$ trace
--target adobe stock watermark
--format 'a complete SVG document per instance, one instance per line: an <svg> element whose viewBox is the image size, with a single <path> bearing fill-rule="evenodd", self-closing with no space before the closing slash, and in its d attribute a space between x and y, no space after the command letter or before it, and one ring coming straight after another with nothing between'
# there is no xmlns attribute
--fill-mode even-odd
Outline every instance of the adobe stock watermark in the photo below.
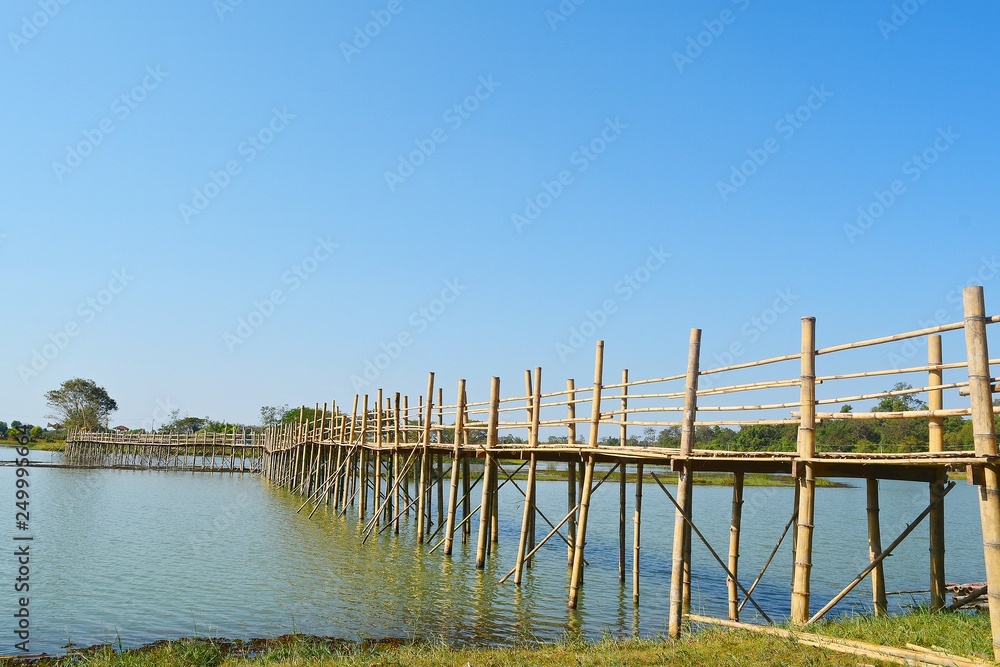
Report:
<svg viewBox="0 0 1000 667"><path fill-rule="evenodd" d="M244 0L213 0L212 6L215 11L217 16L222 23L225 19L227 14L235 12L237 8L243 4Z"/></svg>
<svg viewBox="0 0 1000 667"><path fill-rule="evenodd" d="M65 154L62 161L57 160L52 163L52 169L59 182L76 169L117 129L115 118L119 122L125 121L148 98L150 93L158 88L169 75L158 65L146 67L145 74L139 83L113 100L110 105L111 115L103 118L94 127L83 130L81 139L74 144L66 146Z"/></svg>
<svg viewBox="0 0 1000 667"><path fill-rule="evenodd" d="M281 276L281 284L288 286L287 291L281 288L275 288L262 300L253 300L253 306L248 313L237 318L236 325L232 333L227 331L223 335L223 341L230 353L247 341L262 325L272 317L278 308L286 302L288 294L296 291L318 271L321 265L328 261L341 244L333 242L329 236L325 238L317 237L315 246L305 258L289 267Z"/></svg>
<svg viewBox="0 0 1000 667"><path fill-rule="evenodd" d="M552 31L556 31L560 24L566 22L570 17L574 15L578 7L584 4L588 0L562 0L555 10L545 10L544 15Z"/></svg>
<svg viewBox="0 0 1000 667"><path fill-rule="evenodd" d="M888 19L880 19L876 24L885 41L888 41L891 34L900 30L912 17L918 13L928 0L905 0L898 4L893 4L891 12Z"/></svg>
<svg viewBox="0 0 1000 667"><path fill-rule="evenodd" d="M179 206L180 216L185 223L190 223L192 218L204 212L215 199L219 197L224 190L230 186L234 178L242 173L243 167L251 163L268 148L278 135L285 131L291 122L297 117L286 109L273 108L270 120L255 132L248 135L236 148L236 152L243 160L233 159L227 161L221 170L209 172L208 180L200 187L194 188L190 204L182 202Z"/></svg>
<svg viewBox="0 0 1000 667"><path fill-rule="evenodd" d="M683 51L674 51L672 57L675 65L681 74L698 59L722 36L727 27L736 21L739 14L728 8L723 10L717 17L702 21L703 29L687 38L686 45ZM751 4L750 0L730 0L740 12L745 11Z"/></svg>
<svg viewBox="0 0 1000 667"><path fill-rule="evenodd" d="M396 188L407 180L436 151L438 146L446 142L449 136L445 129L438 127L431 131L426 138L414 140L415 148L408 153L399 155L396 169L384 171L384 177L391 192L395 192ZM502 84L493 79L492 75L478 77L478 84L471 94L446 109L442 115L442 120L453 132L459 129Z"/></svg>
<svg viewBox="0 0 1000 667"><path fill-rule="evenodd" d="M563 169L550 181L542 180L540 189L536 193L525 200L525 206L522 211L513 213L510 218L515 230L520 234L526 226L533 224L565 191L565 189L575 183L574 171L569 169ZM571 153L568 159L571 166L575 168L575 174L582 174L607 150L609 146L617 141L628 126L616 116L614 119L606 118L604 125L597 135Z"/></svg>
<svg viewBox="0 0 1000 667"><path fill-rule="evenodd" d="M942 155L950 150L961 136L949 128L938 128L937 135L932 143L919 153L913 155L900 167L902 178L893 179L885 190L874 190L873 198L868 204L858 207L856 223L845 223L843 228L848 241L852 244L874 226L899 199L908 192L907 182L916 183L939 160Z"/></svg>
<svg viewBox="0 0 1000 667"><path fill-rule="evenodd" d="M64 6L70 4L71 0L39 0L38 4L39 10L29 15L22 16L20 29L16 32L8 32L8 38L14 53L18 53L22 47L26 45L39 34L39 32L49 25L53 19L61 13Z"/></svg>
<svg viewBox="0 0 1000 667"><path fill-rule="evenodd" d="M945 297L946 303L951 305L950 309L946 307L936 309L930 318L918 320L917 327L921 329L934 327L958 321L963 318L962 311L963 302L962 291L966 286L982 286L991 281L1000 273L1000 262L995 254L987 258L983 256L974 274L969 276L964 282L956 285L948 291ZM927 347L922 338L902 341L892 350L887 353L887 358L892 367L897 369L910 366L918 359L926 359Z"/></svg>
<svg viewBox="0 0 1000 667"><path fill-rule="evenodd" d="M425 332L447 312L451 306L468 287L456 279L446 280L438 295L412 312L407 320L408 326L399 331L399 333L388 341L379 343L380 352L371 357L365 357L364 367L360 374L356 373L350 375L349 379L355 391L369 387L400 357L404 350L413 345L416 337Z"/></svg>
<svg viewBox="0 0 1000 667"><path fill-rule="evenodd" d="M662 247L649 247L647 255L637 267L623 275L613 286L613 291L616 296L604 299L597 308L586 310L580 322L569 329L569 334L565 341L560 341L555 344L555 350L563 363L595 338L598 331L605 326L611 317L618 313L621 306L629 301L652 279L653 275L663 268L673 254L665 252Z"/></svg>
<svg viewBox="0 0 1000 667"><path fill-rule="evenodd" d="M713 370L740 363L740 361L752 346L756 343L790 310L792 305L801 298L792 292L792 288L775 289L773 301L769 305L743 323L739 329L741 336L733 340L725 348L723 352L713 352L711 356L714 363ZM709 375L699 379L700 387L706 389L711 387L713 375Z"/></svg>
<svg viewBox="0 0 1000 667"><path fill-rule="evenodd" d="M351 63L353 58L369 47L373 39L379 37L382 33L405 8L402 0L389 0L384 9L370 10L371 19L362 25L355 26L352 41L341 41L339 47L347 63Z"/></svg>
<svg viewBox="0 0 1000 667"><path fill-rule="evenodd" d="M760 147L747 149L745 154L749 157L738 165L731 165L729 179L716 181L716 188L721 200L725 202L740 189L769 161L770 157L779 151L783 141L789 141L825 104L834 94L823 85L811 86L809 95L804 102L792 111L785 114L774 123L774 128L780 137L770 137L763 142Z"/></svg>
<svg viewBox="0 0 1000 667"><path fill-rule="evenodd" d="M27 385L29 380L39 375L69 346L70 342L80 334L85 326L93 322L99 314L107 310L123 291L134 281L135 277L123 269L113 271L111 279L93 295L80 302L76 309L76 318L70 320L62 327L55 332L50 332L47 337L48 341L31 351L31 358L28 363L18 365L17 370L23 384Z"/></svg>

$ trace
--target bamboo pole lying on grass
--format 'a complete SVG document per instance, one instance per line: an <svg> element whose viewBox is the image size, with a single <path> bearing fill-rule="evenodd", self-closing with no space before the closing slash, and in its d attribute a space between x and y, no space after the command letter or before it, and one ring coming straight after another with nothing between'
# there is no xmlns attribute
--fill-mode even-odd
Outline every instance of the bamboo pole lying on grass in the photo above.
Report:
<svg viewBox="0 0 1000 667"><path fill-rule="evenodd" d="M987 663L964 657L945 653L941 651L919 650L915 647L906 649L878 645L860 641L828 637L817 634L794 631L778 628L731 621L692 614L689 619L694 622L771 635L793 640L804 645L831 650L837 652L900 664L922 667L986 667Z"/></svg>

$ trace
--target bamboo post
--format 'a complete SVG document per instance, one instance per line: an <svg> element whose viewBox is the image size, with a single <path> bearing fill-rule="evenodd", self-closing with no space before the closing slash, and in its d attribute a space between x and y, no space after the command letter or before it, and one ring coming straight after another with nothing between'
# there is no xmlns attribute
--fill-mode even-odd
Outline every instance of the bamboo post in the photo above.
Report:
<svg viewBox="0 0 1000 667"><path fill-rule="evenodd" d="M447 521L445 535L444 553L448 556L452 554L454 538L460 473L460 464L461 448L464 435L465 379L459 379L458 395L454 431L454 444Z"/></svg>
<svg viewBox="0 0 1000 667"><path fill-rule="evenodd" d="M879 516L879 483L877 478L867 478L866 482L867 492L867 513L870 561L874 562L882 552ZM887 614L887 605L883 564L880 560L871 572L873 595L873 602L876 616L881 616Z"/></svg>
<svg viewBox="0 0 1000 667"><path fill-rule="evenodd" d="M587 525L596 459L591 453L587 459L581 496L576 539L574 543L574 556L571 575L570 596L568 605L572 610L577 607L582 583ZM603 376L604 341L598 340L596 346L594 382L593 389L589 439L588 444L590 448L598 448Z"/></svg>
<svg viewBox="0 0 1000 667"><path fill-rule="evenodd" d="M744 486L744 471L735 471L733 479L733 488L728 567L731 574L727 579L729 610L728 619L735 621L739 621L739 593L737 584L739 559L740 539Z"/></svg>
<svg viewBox="0 0 1000 667"><path fill-rule="evenodd" d="M626 504L627 482L627 467L623 461L620 468L619 483L619 552L618 565L619 581L624 584L626 577ZM628 379L629 375L628 369L623 369L622 374L621 414L620 437L620 447L626 446L627 436Z"/></svg>
<svg viewBox="0 0 1000 667"><path fill-rule="evenodd" d="M420 481L421 493L420 497L423 504L423 512L421 512L419 522L420 544L424 544L425 535L430 532L430 495L431 435L434 417L434 373L427 373L427 394L426 403L424 407L423 422L424 429L422 438L423 442L423 450L420 462Z"/></svg>
<svg viewBox="0 0 1000 667"><path fill-rule="evenodd" d="M467 455L461 456L462 466L462 543L466 545L471 535L471 517L472 513L471 502L471 457ZM463 410L463 418L464 422L468 422L467 392L463 392L462 402ZM466 439L463 432L463 445Z"/></svg>
<svg viewBox="0 0 1000 667"><path fill-rule="evenodd" d="M348 501L350 497L350 481L352 473L351 469L353 456L350 449L354 446L357 421L357 413L360 396L355 393L353 404L351 420L350 420L348 449L345 453L346 459L342 476L343 480L343 484L341 506L341 511L346 513L348 506Z"/></svg>
<svg viewBox="0 0 1000 667"><path fill-rule="evenodd" d="M576 498L577 472L576 461L572 460L567 463L567 512L571 514L567 524L568 541L567 550L567 564L572 567L575 550L574 545L577 512L573 509L577 506ZM567 432L567 439L568 445L574 445L576 441L576 407L575 402L576 396L574 379L567 379Z"/></svg>
<svg viewBox="0 0 1000 667"><path fill-rule="evenodd" d="M369 451L364 447L367 439L369 408L369 397L366 392L363 397L362 421L360 439L360 445L358 449L359 469L358 481L360 497L358 503L358 517L361 522L367 513L368 501L368 467Z"/></svg>
<svg viewBox="0 0 1000 667"><path fill-rule="evenodd" d="M701 333L701 329L692 329L690 333L685 388L680 448L677 498L680 506L675 513L668 628L669 637L676 640L680 637L684 608L684 584L686 564L685 556L690 552L690 533L686 526L691 516L690 498L691 474L691 464L687 459L692 453L696 417Z"/></svg>
<svg viewBox="0 0 1000 667"><path fill-rule="evenodd" d="M492 517L492 483L495 472L495 464L490 453L497 440L497 427L499 416L499 401L500 377L493 377L491 381L491 389L486 448L484 454L484 471L482 483L482 501L480 507L480 519L476 561L476 569L484 569L486 560L486 552L488 547L489 529Z"/></svg>
<svg viewBox="0 0 1000 667"><path fill-rule="evenodd" d="M632 573L633 595L633 603L637 605L640 593L640 555L641 517L643 482L643 463L636 463L635 504L633 522L633 564Z"/></svg>
<svg viewBox="0 0 1000 667"><path fill-rule="evenodd" d="M393 444L394 452L393 461L394 471L393 475L395 480L394 501L393 528L394 534L398 535L400 527L401 504L403 480L399 479L401 474L405 476L406 472L399 470L400 455L399 453L400 439L401 397L400 392L395 392L393 402Z"/></svg>
<svg viewBox="0 0 1000 667"><path fill-rule="evenodd" d="M429 372L426 399L426 404L422 413L422 445L419 486L417 526L418 542L423 545L427 529L428 509L427 505L430 456L429 448L433 409L434 374Z"/></svg>
<svg viewBox="0 0 1000 667"><path fill-rule="evenodd" d="M531 451L521 531L515 567L514 585L521 585L526 554L531 548L529 544L529 533L533 531L533 519L535 496L535 480L537 460L537 452ZM536 367L534 374L534 386L530 406L530 413L531 425L529 435L529 448L536 449L538 444L541 394L541 367ZM531 376L531 371L526 371L526 377L530 384Z"/></svg>
<svg viewBox="0 0 1000 667"><path fill-rule="evenodd" d="M536 470L536 475L529 475L529 486L531 487L532 501L528 517L526 552L524 563L529 569L532 565L532 556L535 551L536 531L536 519L537 511L534 498L537 498L537 457L535 457L534 466ZM528 396L527 405L528 422L532 424L532 412L540 403L540 397L535 401L531 372L525 371L525 378L526 396ZM534 448L538 446L538 436L536 432ZM531 441L531 430L529 426L529 441ZM531 466L531 460L528 465Z"/></svg>
<svg viewBox="0 0 1000 667"><path fill-rule="evenodd" d="M942 501L936 505L929 516L930 588L930 605L932 609L942 609L946 603L945 556L945 506ZM940 452L944 451L943 432L943 418L933 416L929 421L929 452ZM939 366L943 363L942 348L942 339L940 335L930 335L928 339L928 366ZM928 485L931 502L942 496L946 480L946 471L942 468L937 471L935 480ZM931 389L928 393L928 409L933 410L943 410L943 391ZM939 368L932 368L929 372L928 387L943 385L943 371Z"/></svg>
<svg viewBox="0 0 1000 667"><path fill-rule="evenodd" d="M800 408L800 423L798 431L798 455L803 461L804 472L797 477L799 492L798 519L795 546L796 555L790 618L792 623L802 624L809 620L810 578L812 563L812 546L815 492L815 474L811 460L815 454L815 318L805 316L802 321Z"/></svg>
<svg viewBox="0 0 1000 667"><path fill-rule="evenodd" d="M445 523L444 506L444 469L443 464L444 456L440 451L436 456L437 468L436 475L437 485L437 525L440 526ZM438 387L438 421L439 429L437 438L437 442L440 447L443 441L444 408L443 387Z"/></svg>
<svg viewBox="0 0 1000 667"><path fill-rule="evenodd" d="M376 404L376 423L374 443L377 448L375 454L374 487L374 495L373 502L376 510L375 519L375 525L379 526L381 522L381 513L377 510L383 506L381 488L382 490L382 458L383 430L384 426L382 408L383 391L380 387L377 391Z"/></svg>
<svg viewBox="0 0 1000 667"><path fill-rule="evenodd" d="M995 457L998 452L993 410L992 387L987 338L984 296L982 286L974 286L963 289L963 297L970 398L976 456ZM983 466L983 484L979 496L991 626L995 658L1000 660L1000 475L995 464L990 463Z"/></svg>

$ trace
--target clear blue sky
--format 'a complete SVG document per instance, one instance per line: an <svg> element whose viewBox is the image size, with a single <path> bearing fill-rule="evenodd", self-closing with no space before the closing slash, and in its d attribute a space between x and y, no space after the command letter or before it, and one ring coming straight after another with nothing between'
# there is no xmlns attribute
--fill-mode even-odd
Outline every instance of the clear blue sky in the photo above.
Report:
<svg viewBox="0 0 1000 667"><path fill-rule="evenodd" d="M770 3L747 1L609 3L558 1L495 3L368 2L356 3L183 0L156 4L10 0L0 9L3 149L0 155L0 256L5 324L0 356L0 419L45 423L44 392L73 377L93 378L120 402L113 422L146 427L167 412L254 423L261 405L350 399L369 361L401 336L408 343L365 388L420 393L432 369L451 399L459 376L481 397L492 374L504 377L506 394L522 390L522 368L544 367L546 389L591 379L593 341L606 339L608 376L627 366L637 378L681 371L690 327L704 329L704 366L739 341L743 360L798 351L800 316L815 315L820 346L912 329L944 309L950 321L961 317L949 293L979 275L986 283L988 311L1000 310L997 219L999 6L991 2ZM573 338L590 311L602 325ZM877 214L859 224L859 207ZM777 298L784 313L767 315Z"/></svg>

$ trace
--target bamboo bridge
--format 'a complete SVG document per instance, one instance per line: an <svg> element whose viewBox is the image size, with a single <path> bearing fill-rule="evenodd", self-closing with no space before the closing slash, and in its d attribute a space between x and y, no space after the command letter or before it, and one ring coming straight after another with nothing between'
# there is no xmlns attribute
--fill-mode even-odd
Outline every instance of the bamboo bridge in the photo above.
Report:
<svg viewBox="0 0 1000 667"><path fill-rule="evenodd" d="M252 431L233 433L155 434L107 432L75 431L68 436L63 465L70 467L92 467L145 470L150 469L203 472L260 473L263 446L257 444L258 434Z"/></svg>
<svg viewBox="0 0 1000 667"><path fill-rule="evenodd" d="M541 368L525 371L523 389L502 397L500 377L491 378L487 400L469 401L466 380L458 380L455 400L447 403L431 372L425 393L414 401L400 393L354 396L350 413L333 403L316 406L310 418L303 406L298 421L246 436L245 461L259 455L259 471L270 483L301 495L300 511L329 505L342 516L355 511L366 536L412 524L421 548L453 558L455 542L475 542L475 567L483 569L498 540L499 487L511 482L523 493L524 507L514 567L502 578L518 585L543 546L553 540L564 543L569 583L568 606L578 606L584 578L589 513L600 487L609 482L619 509L618 576L639 599L644 490L666 494L672 504L674 525L668 627L670 637L678 638L686 621L736 623L748 603L765 623L773 620L753 593L785 538L790 535L794 565L791 587L791 622L801 628L815 623L863 581L870 582L875 613L887 612L883 560L926 519L930 542L928 576L932 608L946 608L944 498L954 485L949 473L979 487L987 588L976 593L987 596L995 649L1000 659L1000 481L993 392L998 390L991 368L1000 362L989 357L987 330L1000 316L986 316L982 287L965 288L963 321L818 349L815 318L803 318L800 349L782 356L710 369L701 367L701 330L691 329L685 369L671 376L636 379L623 370L620 381L605 379L603 340L597 342L593 383L579 387L572 379L556 391L543 392ZM810 588L814 530L836 530L837 526L814 526L817 477L855 478L866 484L869 564L831 600L814 601ZM796 482L787 524L767 563L751 584L740 566L745 474L758 472L790 475ZM817 440L817 425L832 420L901 420L927 420L929 451L885 454L833 451ZM692 494L693 477L706 472L732 474L733 492L728 549L715 549L699 530ZM696 427L775 425L797 426L796 451L720 451L695 448ZM694 540L705 543L728 586L728 621L691 615L691 551ZM879 479L927 484L927 505L886 547L880 530ZM858 370L821 375L816 368L853 368L850 356L901 342L926 344L927 364L872 370L870 356ZM558 462L565 471L566 507L563 516L546 517L535 504L538 463ZM926 396L926 409L891 412L836 411L839 405L898 396ZM838 396L831 388L894 375L921 379L911 388ZM947 417L971 417L974 451L946 451L943 423ZM678 448L629 446L635 429L677 427L681 434ZM71 438L69 458L83 461L108 444L80 432ZM739 381L742 374L786 368L798 366L787 378ZM630 485L634 494L632 542L626 544L626 500ZM746 403L728 398L755 392L780 396L773 402ZM943 338L953 332L964 340L948 350L959 360L943 362ZM115 457L143 446L139 441L118 441ZM524 444L510 444L500 433L526 435ZM616 447L601 441L601 433L619 435ZM677 473L671 489L662 479L663 470ZM543 442L542 433L561 433L560 442ZM147 445L171 448L195 445L179 442ZM526 469L527 480L522 486L514 476ZM944 408L944 394L951 396L956 407Z"/></svg>

